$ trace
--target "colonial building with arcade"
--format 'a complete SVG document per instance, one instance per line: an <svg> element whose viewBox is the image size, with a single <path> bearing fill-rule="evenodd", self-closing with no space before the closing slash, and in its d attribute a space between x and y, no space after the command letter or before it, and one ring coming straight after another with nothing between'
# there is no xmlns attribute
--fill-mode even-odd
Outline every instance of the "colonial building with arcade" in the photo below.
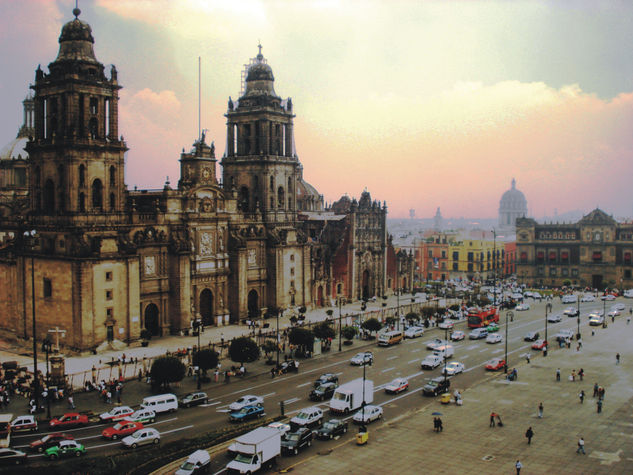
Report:
<svg viewBox="0 0 633 475"><path fill-rule="evenodd" d="M334 305L338 299L355 300L411 288L414 265L412 255L394 250L386 228L387 205L373 200L367 190L356 200L345 196L327 208L321 195L303 179L303 169L294 144L292 99L283 99L275 93L273 71L260 51L247 70L244 90L238 100L228 100L225 154L221 157L222 179L216 175L216 145L202 134L187 151L180 153L180 179L155 190L128 190L125 181L125 155L129 147L118 128L119 85L116 67L107 70L96 58L91 26L79 19L80 10L74 9L75 18L64 25L59 40L59 53L45 71L38 66L25 107L25 125L0 160L0 280L1 330L9 336L28 339L33 333L32 322L35 317L37 338L42 340L53 326L66 330L66 345L84 351L115 340L132 342L146 329L158 336L183 331L199 318L206 325L223 325L260 317L263 313L283 309Z"/></svg>

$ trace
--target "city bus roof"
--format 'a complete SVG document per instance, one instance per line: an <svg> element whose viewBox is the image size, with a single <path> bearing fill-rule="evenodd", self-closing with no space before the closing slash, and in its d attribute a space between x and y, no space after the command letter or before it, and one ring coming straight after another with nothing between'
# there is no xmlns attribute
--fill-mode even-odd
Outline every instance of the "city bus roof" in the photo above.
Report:
<svg viewBox="0 0 633 475"><path fill-rule="evenodd" d="M10 423L13 418L13 414L0 414L0 423Z"/></svg>

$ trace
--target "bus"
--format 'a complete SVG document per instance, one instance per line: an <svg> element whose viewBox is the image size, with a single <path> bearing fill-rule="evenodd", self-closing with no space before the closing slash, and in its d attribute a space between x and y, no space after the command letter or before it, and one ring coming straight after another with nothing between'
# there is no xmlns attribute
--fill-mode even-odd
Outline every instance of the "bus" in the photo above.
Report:
<svg viewBox="0 0 633 475"><path fill-rule="evenodd" d="M0 447L5 448L9 447L10 442L11 424L10 424L13 419L13 414L0 414Z"/></svg>
<svg viewBox="0 0 633 475"><path fill-rule="evenodd" d="M499 314L497 308L492 306L481 309L482 308L473 308L469 309L468 316L468 328L476 328L485 327L492 323L499 323Z"/></svg>

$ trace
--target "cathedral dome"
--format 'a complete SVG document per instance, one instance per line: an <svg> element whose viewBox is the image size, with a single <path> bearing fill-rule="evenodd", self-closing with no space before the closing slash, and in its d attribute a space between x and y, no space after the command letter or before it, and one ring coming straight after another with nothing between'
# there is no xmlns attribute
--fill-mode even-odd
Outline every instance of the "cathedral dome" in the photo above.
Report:
<svg viewBox="0 0 633 475"><path fill-rule="evenodd" d="M245 81L246 85L245 92L245 96L254 96L261 95L276 96L274 89L274 76L271 68L267 63L261 52L261 44L259 47L260 50L254 62L249 66Z"/></svg>
<svg viewBox="0 0 633 475"><path fill-rule="evenodd" d="M513 177L511 184L511 189L507 190L502 196L500 203L500 210L516 211L518 212L522 211L527 213L527 201L524 195L520 190L516 189L516 181Z"/></svg>
<svg viewBox="0 0 633 475"><path fill-rule="evenodd" d="M29 139L28 137L17 137L0 150L0 160L26 160L29 156L25 149L25 147Z"/></svg>
<svg viewBox="0 0 633 475"><path fill-rule="evenodd" d="M77 18L81 12L77 7L73 12L75 19L70 21L63 26L59 40L60 48L56 61L73 60L80 60L92 62L97 62L93 49L94 41L92 34L92 30L89 24L82 21Z"/></svg>

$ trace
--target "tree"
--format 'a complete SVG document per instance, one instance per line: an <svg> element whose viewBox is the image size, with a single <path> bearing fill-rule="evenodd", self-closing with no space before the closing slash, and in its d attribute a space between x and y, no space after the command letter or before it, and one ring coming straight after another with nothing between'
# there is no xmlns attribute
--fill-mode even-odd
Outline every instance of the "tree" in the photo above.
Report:
<svg viewBox="0 0 633 475"><path fill-rule="evenodd" d="M213 350L209 349L205 349L198 351L194 352L192 360L193 366L198 366L205 375L209 369L217 367L219 357L218 353Z"/></svg>
<svg viewBox="0 0 633 475"><path fill-rule="evenodd" d="M382 325L378 319L373 317L366 320L361 324L361 328L371 333L380 331L382 327Z"/></svg>
<svg viewBox="0 0 633 475"><path fill-rule="evenodd" d="M413 312L409 312L405 317L405 318L409 324L418 320L419 319L419 315L417 313Z"/></svg>
<svg viewBox="0 0 633 475"><path fill-rule="evenodd" d="M288 336L290 344L302 347L306 349L312 350L314 339L314 333L310 330L306 328L296 327L291 329Z"/></svg>
<svg viewBox="0 0 633 475"><path fill-rule="evenodd" d="M396 317L392 316L390 316L385 319L387 325L390 326L395 324L396 322Z"/></svg>
<svg viewBox="0 0 633 475"><path fill-rule="evenodd" d="M229 356L232 361L240 364L253 362L259 358L260 352L259 348L255 342L250 337L239 337L232 340L229 349Z"/></svg>
<svg viewBox="0 0 633 475"><path fill-rule="evenodd" d="M313 331L314 336L319 339L323 341L329 339L335 338L335 331L328 322L320 322L314 326Z"/></svg>
<svg viewBox="0 0 633 475"><path fill-rule="evenodd" d="M345 339L349 341L351 341L357 333L357 328L353 326L344 326L342 330L342 334Z"/></svg>
<svg viewBox="0 0 633 475"><path fill-rule="evenodd" d="M172 356L163 356L155 359L150 370L150 376L153 385L167 389L170 383L180 382L184 378L186 369L184 364L180 360L179 358Z"/></svg>

